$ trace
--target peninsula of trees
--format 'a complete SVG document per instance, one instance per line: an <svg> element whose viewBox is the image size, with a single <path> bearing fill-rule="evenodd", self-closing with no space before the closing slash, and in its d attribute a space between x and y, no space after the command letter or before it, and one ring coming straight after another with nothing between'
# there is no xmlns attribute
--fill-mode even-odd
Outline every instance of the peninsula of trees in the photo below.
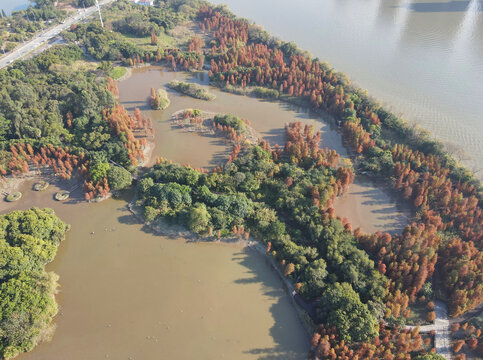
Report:
<svg viewBox="0 0 483 360"><path fill-rule="evenodd" d="M55 47L30 60L16 62L14 66L0 72L0 171L2 175L20 176L34 169L40 171L47 165L63 178L69 178L76 174L82 175L87 200L107 194L112 187L108 180L108 171L113 166L112 162L122 165L126 169L133 169L144 157L143 150L153 130L150 119L143 117L137 108L132 116L116 101L117 87L115 81L108 77L104 70L75 70L71 67L76 63L82 63L83 53L77 45Z"/></svg>
<svg viewBox="0 0 483 360"><path fill-rule="evenodd" d="M9 359L20 353L31 350L36 344L49 336L51 332L50 324L53 316L57 313L57 305L54 298L57 288L57 274L45 272L45 265L53 260L56 254L59 243L63 240L68 227L49 209L33 208L25 211L15 211L0 217L0 358Z"/></svg>
<svg viewBox="0 0 483 360"><path fill-rule="evenodd" d="M209 93L206 89L197 84L184 82L181 82L177 80L172 80L168 85L168 87L186 95L190 96L197 99L209 101L209 100L213 100L216 98L214 94Z"/></svg>

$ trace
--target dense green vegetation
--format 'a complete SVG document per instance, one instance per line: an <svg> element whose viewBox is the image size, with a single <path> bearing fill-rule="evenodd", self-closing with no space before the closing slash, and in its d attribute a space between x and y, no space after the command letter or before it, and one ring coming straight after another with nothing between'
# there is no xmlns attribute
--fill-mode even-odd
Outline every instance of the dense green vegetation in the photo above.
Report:
<svg viewBox="0 0 483 360"><path fill-rule="evenodd" d="M31 60L16 62L11 68L0 70L0 126L1 130L0 141L0 146L4 151L12 141L21 139L42 145L50 143L56 146L60 145L62 137L72 146L78 146L85 142L85 133L98 131L103 132L100 128L101 112L104 108L114 106L114 98L106 89L105 82L98 83L94 72L71 71L69 67L77 60L82 59L82 51L76 46L62 46L43 53ZM67 125L67 113L71 114L71 129ZM94 145L90 148L101 147Z"/></svg>
<svg viewBox="0 0 483 360"><path fill-rule="evenodd" d="M180 23L196 15L196 9L185 3L194 3L196 7L196 1L160 1L157 7L140 6L124 0L125 1L118 1L110 7L105 16L112 22L112 29L126 35L133 35L141 37L149 37L154 32L158 37L162 33L166 33Z"/></svg>
<svg viewBox="0 0 483 360"><path fill-rule="evenodd" d="M217 97L201 86L197 84L193 83L181 82L177 80L174 80L167 84L168 87L186 95L199 99L208 101L213 100Z"/></svg>
<svg viewBox="0 0 483 360"><path fill-rule="evenodd" d="M144 214L147 221L153 221L158 217L173 222L184 224L196 233L220 238L234 234L250 234L270 246L272 255L279 261L285 272L294 282L298 291L308 300L316 300L325 290L331 299L324 297L319 300L320 320L339 327L344 338L358 341L370 339L376 334L376 327L383 314L383 302L386 280L375 268L374 264L365 252L359 249L352 234L326 207L327 202L343 189L350 177L351 169L336 166L337 158L333 152L326 153L316 147L318 143L308 128L302 137L300 125L295 125L290 130L297 139L287 146L285 152L275 155L260 146L248 147L245 154L226 166L224 172L203 174L193 169L165 162L155 165L138 184L138 191L144 206ZM339 313L334 311L332 317L326 319L324 311L332 306L336 307L344 303ZM297 155L299 150L311 146L310 155Z"/></svg>
<svg viewBox="0 0 483 360"><path fill-rule="evenodd" d="M119 60L123 58L130 58L137 54L143 55L143 51L135 44L127 40L120 34L116 32L105 32L99 23L80 24L76 25L73 31L65 32L62 34L65 39L72 42L79 41L85 47L88 54L98 60Z"/></svg>
<svg viewBox="0 0 483 360"><path fill-rule="evenodd" d="M49 334L49 325L53 317L57 312L57 305L54 298L57 286L57 276L53 273L47 273L44 268L46 264L54 259L59 243L65 236L68 226L55 216L54 212L49 209L32 208L26 211L15 211L0 217L0 358L9 359L22 352L31 350L35 345Z"/></svg>
<svg viewBox="0 0 483 360"><path fill-rule="evenodd" d="M147 123L139 116L134 121L130 120L125 110L117 106L114 94L118 91L115 83L106 80L106 72L102 70L89 70L72 68L83 58L81 49L76 45L54 47L31 60L19 61L9 68L0 70L0 169L3 173L23 173L34 167L49 165L64 176L70 177L74 169L78 169L87 182L85 188L87 192L100 193L105 194L108 190L106 174L109 167L108 160L111 160L129 169L136 164L136 157L141 156L140 143L132 134L133 128L145 128Z"/></svg>
<svg viewBox="0 0 483 360"><path fill-rule="evenodd" d="M176 40L168 33L178 25L184 22L195 18L201 1L195 0L173 1L160 1L157 7L141 6L127 0L118 0L107 8L103 8L103 15L107 27L114 31L105 32L97 21L84 24L79 24L71 31L66 31L62 34L66 40L73 42L77 41L86 48L88 54L99 60L123 60L127 66L157 58L158 62L164 54L164 50L171 49L178 47L178 41L187 41L188 39ZM182 54L186 59L191 58L198 62L198 54L191 52L191 54Z"/></svg>
<svg viewBox="0 0 483 360"><path fill-rule="evenodd" d="M237 116L236 115L226 114L219 114L215 115L214 120L215 125L218 125L230 127L237 131L242 133L246 131L246 125L244 121Z"/></svg>
<svg viewBox="0 0 483 360"><path fill-rule="evenodd" d="M114 190L121 190L126 188L131 185L132 181L131 173L125 169L119 166L116 166L111 164L109 168L106 173L107 177L110 187Z"/></svg>

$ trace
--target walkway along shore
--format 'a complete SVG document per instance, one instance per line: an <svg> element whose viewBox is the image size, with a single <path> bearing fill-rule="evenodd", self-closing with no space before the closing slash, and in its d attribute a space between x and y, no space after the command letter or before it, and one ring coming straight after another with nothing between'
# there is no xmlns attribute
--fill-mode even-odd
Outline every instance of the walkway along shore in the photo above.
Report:
<svg viewBox="0 0 483 360"><path fill-rule="evenodd" d="M295 296L297 296L292 284L283 274L280 269L277 265L273 258L266 254L266 250L265 246L260 243L256 241L250 240L247 245L247 247L253 250L267 260L271 267L275 271L282 282L289 296L290 300L296 311L300 321L306 332L307 336L310 341L315 330L314 326L310 322L309 318L310 318L309 314L296 302Z"/></svg>
<svg viewBox="0 0 483 360"><path fill-rule="evenodd" d="M445 303L439 300L434 301L435 306L434 310L436 317L434 323L430 325L419 326L419 331L426 333L433 331L435 332L435 346L437 354L438 354L449 360L452 360L451 341L450 320L448 315L448 311L447 307ZM412 330L418 326L406 326L406 329Z"/></svg>

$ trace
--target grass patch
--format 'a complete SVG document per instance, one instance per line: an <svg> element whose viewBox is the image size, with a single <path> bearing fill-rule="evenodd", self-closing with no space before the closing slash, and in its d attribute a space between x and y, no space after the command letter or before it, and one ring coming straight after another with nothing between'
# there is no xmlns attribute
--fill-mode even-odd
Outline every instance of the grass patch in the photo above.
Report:
<svg viewBox="0 0 483 360"><path fill-rule="evenodd" d="M122 66L118 66L120 67L116 67L110 72L110 76L115 80L117 80L122 77L127 73L127 68L126 68Z"/></svg>
<svg viewBox="0 0 483 360"><path fill-rule="evenodd" d="M151 39L148 35L147 37L135 36L137 35L118 33L123 37L130 42L141 48L145 51L151 52L155 52L159 49L161 50L178 47L179 45L175 38L163 32L158 37L158 41L156 45L151 45Z"/></svg>
<svg viewBox="0 0 483 360"><path fill-rule="evenodd" d="M416 304L412 304L408 307L410 310L410 315L406 322L407 325L425 325L432 324L426 320L426 316L429 310L428 309L426 303L414 303Z"/></svg>
<svg viewBox="0 0 483 360"><path fill-rule="evenodd" d="M205 89L201 86L197 84L188 83L184 82L181 82L177 80L174 80L167 84L168 87L186 95L199 99L208 101L213 100L217 97Z"/></svg>

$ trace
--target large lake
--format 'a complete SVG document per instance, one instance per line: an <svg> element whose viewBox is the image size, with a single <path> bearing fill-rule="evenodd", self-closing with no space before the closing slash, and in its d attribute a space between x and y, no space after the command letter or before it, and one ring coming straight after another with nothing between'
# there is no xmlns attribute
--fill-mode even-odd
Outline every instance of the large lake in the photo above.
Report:
<svg viewBox="0 0 483 360"><path fill-rule="evenodd" d="M235 14L252 20L283 40L294 41L301 47L345 73L357 84L411 122L419 124L444 142L452 142L451 149L473 170L479 170L478 177L483 178L483 48L483 1L474 0L470 1L354 0L300 0L296 2L287 0L215 0L211 2L227 4ZM464 151L463 155L454 145L460 146Z"/></svg>

